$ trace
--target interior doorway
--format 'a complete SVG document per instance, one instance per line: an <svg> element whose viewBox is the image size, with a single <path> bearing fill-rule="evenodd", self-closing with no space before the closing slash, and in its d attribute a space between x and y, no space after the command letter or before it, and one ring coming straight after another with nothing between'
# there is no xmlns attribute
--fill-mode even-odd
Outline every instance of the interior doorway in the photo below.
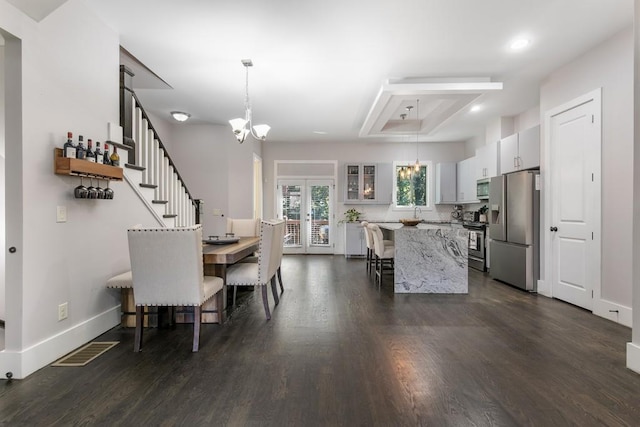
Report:
<svg viewBox="0 0 640 427"><path fill-rule="evenodd" d="M309 253L320 254L333 254L335 245L333 220L334 192L334 181L318 179L298 179L294 180L279 180L277 184L278 198L277 210L277 218L286 219L285 243L284 243L285 253L291 253L305 254Z"/></svg>

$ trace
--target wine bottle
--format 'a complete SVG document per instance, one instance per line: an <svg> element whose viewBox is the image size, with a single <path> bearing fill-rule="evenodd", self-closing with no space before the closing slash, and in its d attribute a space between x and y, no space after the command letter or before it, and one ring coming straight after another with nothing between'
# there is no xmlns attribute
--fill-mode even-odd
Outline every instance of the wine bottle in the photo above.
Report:
<svg viewBox="0 0 640 427"><path fill-rule="evenodd" d="M107 165L111 165L111 163L109 153L109 148L107 143L104 144L104 145L103 164Z"/></svg>
<svg viewBox="0 0 640 427"><path fill-rule="evenodd" d="M68 132L67 135L67 140L63 147L63 156L66 157L72 158L76 158L76 147L73 143L72 138L72 132Z"/></svg>
<svg viewBox="0 0 640 427"><path fill-rule="evenodd" d="M100 142L97 141L96 144L95 155L96 159L96 163L103 164L103 156L102 152L100 148Z"/></svg>
<svg viewBox="0 0 640 427"><path fill-rule="evenodd" d="M114 166L119 167L120 158L117 152L117 148L114 144L113 151L113 152L110 157L111 163Z"/></svg>
<svg viewBox="0 0 640 427"><path fill-rule="evenodd" d="M87 143L88 147L87 148L85 156L88 161L96 163L96 157L95 153L92 149L92 140L88 138Z"/></svg>
<svg viewBox="0 0 640 427"><path fill-rule="evenodd" d="M78 143L76 149L76 158L79 159L85 159L85 155L86 151L84 146L83 145L83 136L79 134L78 139Z"/></svg>

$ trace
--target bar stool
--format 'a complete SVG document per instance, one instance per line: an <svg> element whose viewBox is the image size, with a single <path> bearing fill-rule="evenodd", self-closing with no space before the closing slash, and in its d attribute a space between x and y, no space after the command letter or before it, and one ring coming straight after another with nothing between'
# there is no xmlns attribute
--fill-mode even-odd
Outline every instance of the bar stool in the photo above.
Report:
<svg viewBox="0 0 640 427"><path fill-rule="evenodd" d="M394 266L395 247L391 241L385 240L383 238L382 232L377 224L369 224L368 227L373 237L375 260L376 280L380 289L382 279L382 275L385 269L385 263L389 270L393 270Z"/></svg>

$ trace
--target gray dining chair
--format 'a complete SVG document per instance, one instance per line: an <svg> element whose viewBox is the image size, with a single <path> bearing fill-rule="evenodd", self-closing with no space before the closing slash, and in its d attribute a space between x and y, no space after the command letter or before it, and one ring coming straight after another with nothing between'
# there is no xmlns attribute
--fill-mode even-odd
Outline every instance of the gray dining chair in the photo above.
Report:
<svg viewBox="0 0 640 427"><path fill-rule="evenodd" d="M142 346L144 306L192 306L194 311L193 338L192 351L197 352L199 348L201 317L201 306L211 298L216 297L216 311L221 316L223 309L222 292L224 279L213 276L204 276L203 269L202 240L202 225L180 228L137 228L128 230L128 237L132 279L136 309L136 324L134 346L134 351L139 352Z"/></svg>
<svg viewBox="0 0 640 427"><path fill-rule="evenodd" d="M279 300L276 284L276 276L278 268L280 265L283 252L283 241L285 221L281 220L274 220L270 221L261 221L260 234L260 239L257 263L237 263L227 269L226 286L234 286L233 303L235 304L237 286L260 286L262 291L262 298L267 321L271 318L268 300L267 284L271 284L273 296L276 306L279 302ZM284 289L281 282L281 290L284 291Z"/></svg>

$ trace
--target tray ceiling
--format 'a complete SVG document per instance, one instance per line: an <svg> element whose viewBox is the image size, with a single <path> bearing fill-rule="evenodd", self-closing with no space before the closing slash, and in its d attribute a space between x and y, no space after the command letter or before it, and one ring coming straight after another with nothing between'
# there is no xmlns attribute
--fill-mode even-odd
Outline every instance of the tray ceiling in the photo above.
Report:
<svg viewBox="0 0 640 427"><path fill-rule="evenodd" d="M492 82L487 78L459 79L432 79L419 82L393 81L387 81L380 89L359 133L359 137L385 136L418 132L424 136L433 133L484 94L501 90L503 86L501 82ZM402 118L401 114L406 114L406 118ZM419 99L419 108L416 107Z"/></svg>

